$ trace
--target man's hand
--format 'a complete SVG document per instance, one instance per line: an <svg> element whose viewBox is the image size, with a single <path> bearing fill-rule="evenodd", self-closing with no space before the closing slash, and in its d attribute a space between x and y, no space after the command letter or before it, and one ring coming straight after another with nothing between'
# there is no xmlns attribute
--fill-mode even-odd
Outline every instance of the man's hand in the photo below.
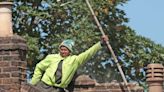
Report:
<svg viewBox="0 0 164 92"><path fill-rule="evenodd" d="M109 41L109 39L107 35L103 36L101 38L101 44L102 46L106 44L106 41Z"/></svg>

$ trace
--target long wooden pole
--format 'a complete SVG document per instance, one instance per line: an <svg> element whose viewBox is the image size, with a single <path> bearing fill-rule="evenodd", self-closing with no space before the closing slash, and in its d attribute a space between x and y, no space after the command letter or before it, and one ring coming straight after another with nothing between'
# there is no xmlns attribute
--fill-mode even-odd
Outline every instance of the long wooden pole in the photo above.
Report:
<svg viewBox="0 0 164 92"><path fill-rule="evenodd" d="M111 53L114 60L116 64L121 75L126 87L127 87L128 91L129 92L131 92L130 87L129 89L128 84L122 69L119 63L118 64L118 59L117 59L115 54L109 42L110 41L106 41L107 48L108 48ZM102 27L99 22L90 4L88 0L86 0L86 2L92 14L97 25L103 36L105 36L105 34L102 28Z"/></svg>

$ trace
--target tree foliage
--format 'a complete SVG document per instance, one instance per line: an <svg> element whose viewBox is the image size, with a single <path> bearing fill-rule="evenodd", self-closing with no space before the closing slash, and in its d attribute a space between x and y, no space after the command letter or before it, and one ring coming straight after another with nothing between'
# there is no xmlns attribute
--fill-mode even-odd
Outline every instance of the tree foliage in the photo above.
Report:
<svg viewBox="0 0 164 92"><path fill-rule="evenodd" d="M28 65L32 71L36 64L48 54L54 53L58 53L58 46L62 40L70 38L75 40L76 44L73 54L78 54L91 46L95 43L99 41L101 35L87 6L84 0L61 0L59 3L55 0L14 0L13 16L14 28L14 32L26 38L29 47L27 59ZM115 53L117 57L128 80L142 82L145 80L145 74L144 70L147 64L154 62L163 63L164 57L164 48L160 45L156 44L149 39L141 36L136 35L135 31L129 27L124 24L129 21L124 11L117 7L122 6L129 1L127 0L89 0L94 10L96 15L100 22L105 32L109 36L110 40L109 41L112 46ZM89 74L100 82L108 82L114 79L121 81L120 75L117 69L117 67L112 58L110 52L106 49L102 49L96 56L96 58L93 58L84 65L79 71L83 73Z"/></svg>

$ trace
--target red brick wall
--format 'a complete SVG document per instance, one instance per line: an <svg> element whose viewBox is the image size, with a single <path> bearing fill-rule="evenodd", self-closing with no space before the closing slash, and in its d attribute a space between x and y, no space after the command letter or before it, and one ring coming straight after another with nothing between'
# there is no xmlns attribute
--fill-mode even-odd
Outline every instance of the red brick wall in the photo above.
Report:
<svg viewBox="0 0 164 92"><path fill-rule="evenodd" d="M26 68L26 57L25 59L27 47L25 43L25 40L18 36L13 36L11 37L0 37L0 92L20 92L21 84L26 77L24 69Z"/></svg>
<svg viewBox="0 0 164 92"><path fill-rule="evenodd" d="M88 77L90 76L87 75L83 75L79 76L76 80L75 84L75 88L74 92L128 92L125 86L123 86L123 83L119 83L115 81L114 81L110 83L100 83L100 84ZM23 84L21 90L21 92L39 92L39 89L37 89L34 87L28 84ZM135 83L129 83L129 85L128 85L130 88L132 92L143 92L143 88L139 86Z"/></svg>
<svg viewBox="0 0 164 92"><path fill-rule="evenodd" d="M120 82L122 83L120 83L115 80L114 80L110 83L98 83L94 80L93 80L87 75L83 75L79 76L76 80L76 84L75 82L76 86L74 87L76 87L74 92L128 92L127 88L125 87L127 86L122 85L125 83ZM135 83L129 83L128 86L131 90L133 92L143 92L143 88L139 86Z"/></svg>

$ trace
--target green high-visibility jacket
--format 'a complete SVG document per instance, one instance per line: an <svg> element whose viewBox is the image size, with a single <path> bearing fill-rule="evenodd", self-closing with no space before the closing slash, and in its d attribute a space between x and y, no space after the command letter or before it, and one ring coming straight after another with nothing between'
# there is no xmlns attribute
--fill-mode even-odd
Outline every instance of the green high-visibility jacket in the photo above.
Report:
<svg viewBox="0 0 164 92"><path fill-rule="evenodd" d="M61 87L62 88L66 88L71 81L74 75L74 74L79 66L89 59L94 55L96 54L96 52L102 48L100 42L97 43L84 52L78 55L71 55L67 57L63 58L60 54L51 54L49 55L44 59L36 65L33 77L32 76L31 84L35 85L41 80L47 84L51 86ZM58 65L58 63L62 60L63 60L62 69L62 77L61 82L60 84L56 84L55 81L55 73L57 69ZM43 74L44 71L44 76Z"/></svg>

